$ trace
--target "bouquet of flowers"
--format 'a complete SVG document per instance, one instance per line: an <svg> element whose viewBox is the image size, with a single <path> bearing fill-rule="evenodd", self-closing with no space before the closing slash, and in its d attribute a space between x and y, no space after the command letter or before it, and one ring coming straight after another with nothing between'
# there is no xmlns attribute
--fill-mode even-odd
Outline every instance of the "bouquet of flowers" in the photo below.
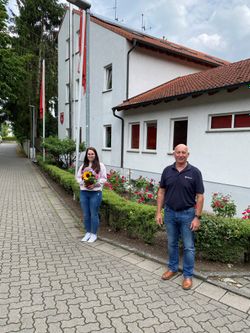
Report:
<svg viewBox="0 0 250 333"><path fill-rule="evenodd" d="M86 187L87 187L96 183L97 181L98 176L97 175L93 169L89 168L85 168L82 172L82 180L83 180Z"/></svg>

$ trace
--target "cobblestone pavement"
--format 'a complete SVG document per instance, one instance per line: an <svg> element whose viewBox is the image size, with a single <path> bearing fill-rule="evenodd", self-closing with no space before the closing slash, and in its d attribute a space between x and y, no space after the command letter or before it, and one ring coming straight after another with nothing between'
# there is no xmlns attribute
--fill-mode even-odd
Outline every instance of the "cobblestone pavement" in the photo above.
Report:
<svg viewBox="0 0 250 333"><path fill-rule="evenodd" d="M48 185L29 160L16 155L16 146L12 144L0 144L0 151L0 322L0 332L38 332L64 333L97 332L109 333L172 332L180 333L199 332L237 332L250 333L250 300L198 279L194 279L194 289L185 292L180 286L181 276L167 282L159 280L163 269L161 265L99 240L93 244L84 244L80 242L81 235L76 226L76 221L57 195Z"/></svg>

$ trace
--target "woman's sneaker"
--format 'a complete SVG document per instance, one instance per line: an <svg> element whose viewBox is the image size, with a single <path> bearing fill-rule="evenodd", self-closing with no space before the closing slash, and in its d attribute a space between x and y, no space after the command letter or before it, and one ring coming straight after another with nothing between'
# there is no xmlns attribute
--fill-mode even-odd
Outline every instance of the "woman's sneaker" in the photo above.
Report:
<svg viewBox="0 0 250 333"><path fill-rule="evenodd" d="M87 242L91 237L91 233L87 232L83 238L80 240L83 242Z"/></svg>
<svg viewBox="0 0 250 333"><path fill-rule="evenodd" d="M95 234L91 234L90 238L88 240L89 243L92 243L96 241L97 239L97 235Z"/></svg>

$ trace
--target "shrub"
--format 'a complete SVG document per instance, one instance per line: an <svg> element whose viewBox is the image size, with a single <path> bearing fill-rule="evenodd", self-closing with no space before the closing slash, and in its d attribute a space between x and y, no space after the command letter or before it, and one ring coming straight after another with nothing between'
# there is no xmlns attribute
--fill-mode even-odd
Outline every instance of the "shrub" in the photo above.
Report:
<svg viewBox="0 0 250 333"><path fill-rule="evenodd" d="M241 260L245 253L249 252L250 234L250 221L246 223L243 223L242 219L233 218L226 218L209 214L203 214L201 220L201 227L200 231L196 233L196 247L197 251L201 252L203 257L210 260L225 262L236 262Z"/></svg>
<svg viewBox="0 0 250 333"><path fill-rule="evenodd" d="M57 137L49 136L51 137L46 138L44 144L41 145L46 149L46 154L48 155L48 159L52 159L57 166L65 169L69 168L69 166L72 161L74 152L75 153L76 149L76 145L74 140L67 138L66 138L62 140ZM81 144L79 148L81 152L85 149L85 148L84 144Z"/></svg>
<svg viewBox="0 0 250 333"><path fill-rule="evenodd" d="M111 228L116 231L122 230L126 231L129 236L143 240L147 243L153 243L155 234L159 227L156 225L155 220L156 207L144 205L143 206L125 199L109 189L103 189L103 198L100 213L102 217ZM79 185L72 174L53 165L46 164L39 156L37 159L39 164L51 177L65 188L69 192L74 193L77 200L79 200L80 192Z"/></svg>
<svg viewBox="0 0 250 333"><path fill-rule="evenodd" d="M214 193L212 197L211 208L212 206L213 211L217 216L226 217L233 217L236 213L236 206L230 195L228 195L224 196L223 194L219 193Z"/></svg>

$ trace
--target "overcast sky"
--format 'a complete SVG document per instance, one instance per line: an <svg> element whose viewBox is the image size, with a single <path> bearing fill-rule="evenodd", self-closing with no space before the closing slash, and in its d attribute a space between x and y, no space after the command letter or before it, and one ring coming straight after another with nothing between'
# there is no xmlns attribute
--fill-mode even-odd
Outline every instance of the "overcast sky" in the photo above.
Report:
<svg viewBox="0 0 250 333"><path fill-rule="evenodd" d="M117 3L116 15L119 21L128 26L142 31L142 13L144 18L145 33L161 38L164 36L168 40L218 57L230 61L235 61L250 58L250 0L148 0L88 0L91 4L91 12L101 15L111 19L115 19L115 3ZM66 3L66 0L60 0L60 2ZM14 4L15 0L9 1Z"/></svg>

